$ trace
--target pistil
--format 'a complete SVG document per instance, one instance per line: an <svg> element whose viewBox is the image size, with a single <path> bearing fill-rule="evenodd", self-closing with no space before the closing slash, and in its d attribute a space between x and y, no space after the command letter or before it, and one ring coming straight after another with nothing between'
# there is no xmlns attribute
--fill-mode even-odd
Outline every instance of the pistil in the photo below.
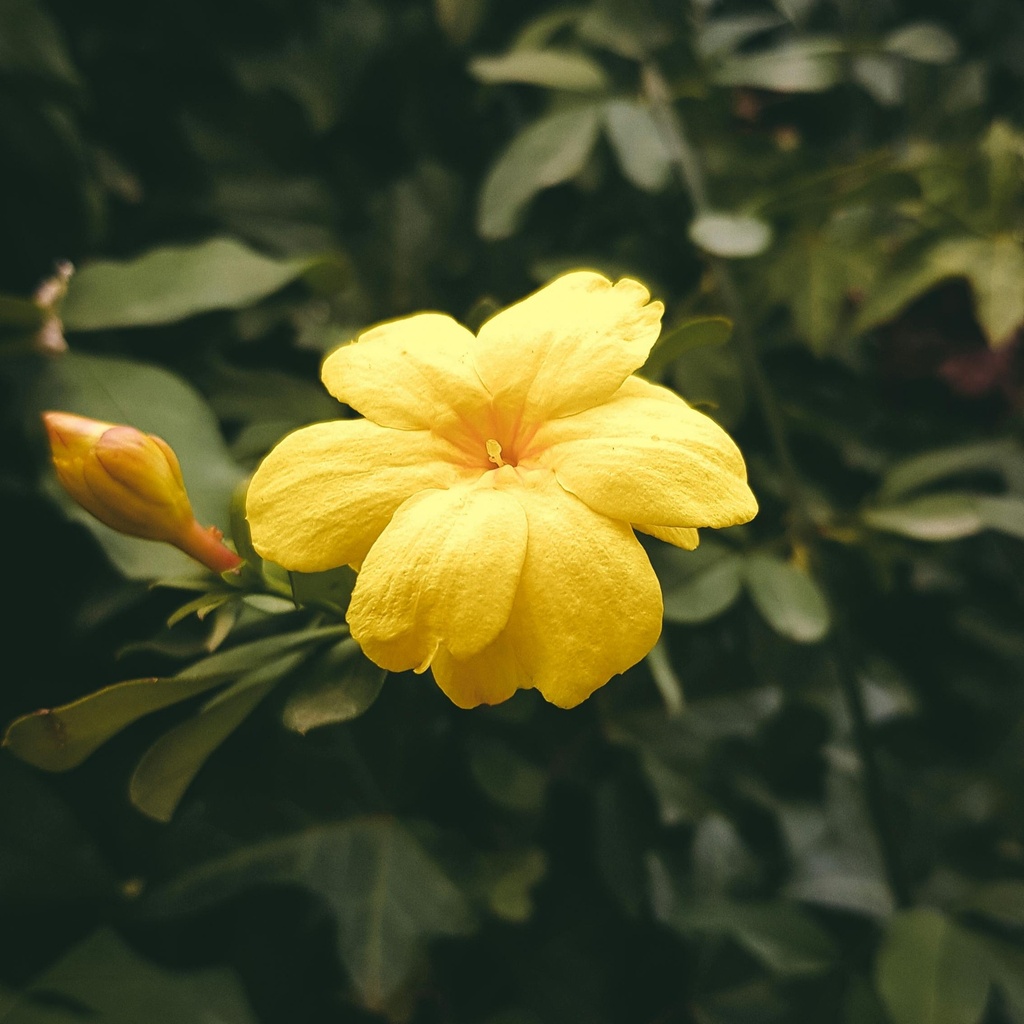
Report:
<svg viewBox="0 0 1024 1024"><path fill-rule="evenodd" d="M495 439L488 439L485 444L486 450L488 455L488 459L496 466L500 468L506 464L502 458L502 449L500 444Z"/></svg>

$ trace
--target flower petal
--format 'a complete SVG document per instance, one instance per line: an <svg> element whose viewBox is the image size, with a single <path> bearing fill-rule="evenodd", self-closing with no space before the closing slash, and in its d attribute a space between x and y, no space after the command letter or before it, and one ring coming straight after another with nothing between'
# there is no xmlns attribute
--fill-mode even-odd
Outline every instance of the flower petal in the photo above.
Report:
<svg viewBox="0 0 1024 1024"><path fill-rule="evenodd" d="M404 503L367 554L359 573L347 615L352 634L369 658L390 671L425 670L442 644L456 659L472 657L492 643L508 622L527 547L527 519L521 505L507 493L488 486L458 486L448 490L430 490L414 496Z"/></svg>
<svg viewBox="0 0 1024 1024"><path fill-rule="evenodd" d="M626 278L614 283L594 272L582 271L566 274L488 320L480 330L474 356L477 372L499 409L508 409L528 424L580 412L611 397L626 377L643 364L659 334L663 305L659 302L649 303L649 292L639 282Z"/></svg>
<svg viewBox="0 0 1024 1024"><path fill-rule="evenodd" d="M699 543L698 529L687 527L668 527L633 523L633 528L658 539L688 551L696 550Z"/></svg>
<svg viewBox="0 0 1024 1024"><path fill-rule="evenodd" d="M496 642L470 660L438 656L432 667L441 688L460 706L498 702L517 688L537 687L548 701L565 708L576 706L614 675L624 671L645 656L659 637L662 621L662 601L658 580L644 551L629 526L597 514L559 486L549 472L518 473L498 481L522 505L528 519L529 533L526 556L508 625Z"/></svg>
<svg viewBox="0 0 1024 1024"><path fill-rule="evenodd" d="M553 469L560 484L603 515L633 523L682 527L723 527L750 520L757 512L757 503L746 482L746 469L740 452L727 433L709 417L693 409L668 390L632 377L613 400L577 415L542 424L526 458Z"/></svg>
<svg viewBox="0 0 1024 1024"><path fill-rule="evenodd" d="M449 316L437 313L424 313L378 325L331 353L323 364L321 376L329 392L377 424L404 429L432 429L446 436L457 434L462 421L476 419L491 401L473 366L472 353L477 341L472 333Z"/></svg>
<svg viewBox="0 0 1024 1024"><path fill-rule="evenodd" d="M294 571L319 571L361 561L398 508L408 497L425 488L446 487L481 473L459 468L453 461L459 453L449 443L427 431L393 430L360 419L331 421L302 428L285 437L261 463L249 486L245 504L254 546L260 555Z"/></svg>
<svg viewBox="0 0 1024 1024"><path fill-rule="evenodd" d="M509 699L518 688L529 688L529 677L518 658L507 628L484 650L466 659L456 659L443 647L439 648L431 667L432 674L442 691L460 708L468 709L483 704L494 705Z"/></svg>

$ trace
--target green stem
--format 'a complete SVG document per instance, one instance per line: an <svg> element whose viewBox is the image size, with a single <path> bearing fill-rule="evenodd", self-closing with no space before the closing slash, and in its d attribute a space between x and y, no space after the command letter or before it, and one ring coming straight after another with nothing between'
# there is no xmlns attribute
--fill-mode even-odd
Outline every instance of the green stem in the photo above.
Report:
<svg viewBox="0 0 1024 1024"><path fill-rule="evenodd" d="M816 550L820 540L810 513L803 484L791 448L780 403L761 362L739 288L727 262L719 258L711 258L711 265L734 327L739 355L759 408L781 473L790 517L789 528L791 539L812 553L812 564L817 562ZM834 667L852 724L853 737L862 766L864 794L879 843L889 886L897 906L906 907L911 902L877 759L877 752L851 650L837 621L830 640ZM697 213L708 209L708 191L699 158L690 145L681 118L672 103L669 89L658 67L649 61L642 69L644 90L673 166ZM827 598L829 589L817 580ZM835 611L836 603L829 598L829 604Z"/></svg>

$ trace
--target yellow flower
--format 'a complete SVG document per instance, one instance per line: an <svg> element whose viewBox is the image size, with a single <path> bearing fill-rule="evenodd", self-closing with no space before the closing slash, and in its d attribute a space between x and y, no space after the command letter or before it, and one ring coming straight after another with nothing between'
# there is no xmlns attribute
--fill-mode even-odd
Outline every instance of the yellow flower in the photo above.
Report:
<svg viewBox="0 0 1024 1024"><path fill-rule="evenodd" d="M221 543L221 534L214 528L204 529L194 518L177 457L165 440L127 425L115 425L65 412L51 411L43 414L51 451L51 457L58 480L75 501L105 525L126 535L170 543L218 573L237 567L242 560Z"/></svg>
<svg viewBox="0 0 1024 1024"><path fill-rule="evenodd" d="M726 432L671 392L632 375L644 362L660 331L662 307L639 282L580 271L568 274L494 316L474 335L445 314L425 313L379 325L327 357L321 373L327 389L366 418L314 424L288 435L262 462L248 490L247 513L258 553L292 570L319 571L349 563L360 569L347 617L352 633L370 659L390 671L431 669L442 690L461 708L504 701L519 688L536 687L548 701L570 708L646 655L661 633L662 601L659 584L634 528L690 550L697 545L697 527L722 527L748 520L757 512L741 456Z"/></svg>

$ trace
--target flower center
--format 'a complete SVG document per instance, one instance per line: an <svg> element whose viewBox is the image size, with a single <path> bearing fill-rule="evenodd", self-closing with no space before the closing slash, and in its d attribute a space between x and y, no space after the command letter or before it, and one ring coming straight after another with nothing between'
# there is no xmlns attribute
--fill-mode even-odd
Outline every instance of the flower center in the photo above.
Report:
<svg viewBox="0 0 1024 1024"><path fill-rule="evenodd" d="M485 444L488 458L496 467L500 468L507 464L502 457L502 447L498 441L494 439L488 439Z"/></svg>

